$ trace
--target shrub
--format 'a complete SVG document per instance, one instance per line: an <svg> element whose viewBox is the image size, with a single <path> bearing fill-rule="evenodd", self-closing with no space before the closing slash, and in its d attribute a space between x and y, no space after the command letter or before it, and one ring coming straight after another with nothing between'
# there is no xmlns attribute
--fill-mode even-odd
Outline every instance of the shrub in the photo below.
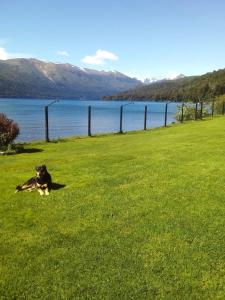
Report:
<svg viewBox="0 0 225 300"><path fill-rule="evenodd" d="M185 104L183 108L183 120L193 120L197 117L198 119L201 118L201 113L200 104L197 111L197 115L195 116L196 112L195 111L195 105L189 105ZM210 115L210 110L212 109L208 106L203 105L202 116L202 118ZM182 106L177 106L178 110L175 116L175 117L177 121L181 121L182 119Z"/></svg>
<svg viewBox="0 0 225 300"><path fill-rule="evenodd" d="M6 115L2 113L0 113L0 148L4 148L8 147L8 145L12 144L12 143L19 134L19 127L17 123L10 119L8 119Z"/></svg>
<svg viewBox="0 0 225 300"><path fill-rule="evenodd" d="M225 97L225 95L221 95L221 96L215 98L214 110L215 114L222 114L224 109Z"/></svg>

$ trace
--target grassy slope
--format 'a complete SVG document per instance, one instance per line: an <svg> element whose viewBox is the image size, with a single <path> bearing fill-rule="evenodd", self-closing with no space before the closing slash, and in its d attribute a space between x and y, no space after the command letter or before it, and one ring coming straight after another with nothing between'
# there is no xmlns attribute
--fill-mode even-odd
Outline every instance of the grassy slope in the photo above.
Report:
<svg viewBox="0 0 225 300"><path fill-rule="evenodd" d="M26 147L42 149L42 152L28 153L0 158L1 171L0 188L0 299L150 299L154 298L179 299L224 299L225 291L225 160L225 119L221 117L213 120L202 121L144 132L130 134L72 140L60 143L32 144ZM65 188L51 193L49 197L41 197L35 192L26 192L14 194L14 187L33 175L33 166L46 162L55 182L67 185Z"/></svg>

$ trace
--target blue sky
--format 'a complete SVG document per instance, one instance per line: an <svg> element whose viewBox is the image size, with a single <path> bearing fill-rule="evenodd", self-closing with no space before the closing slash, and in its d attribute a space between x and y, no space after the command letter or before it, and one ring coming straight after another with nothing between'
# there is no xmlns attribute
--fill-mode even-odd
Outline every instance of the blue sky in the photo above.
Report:
<svg viewBox="0 0 225 300"><path fill-rule="evenodd" d="M117 70L132 76L142 79L146 77L167 77L182 73L186 75L194 75L201 74L225 67L225 0L129 0L116 0L110 1L96 0L66 0L62 1L56 0L0 0L0 59L5 59L17 57L31 57L54 62L67 62L82 67L103 70Z"/></svg>

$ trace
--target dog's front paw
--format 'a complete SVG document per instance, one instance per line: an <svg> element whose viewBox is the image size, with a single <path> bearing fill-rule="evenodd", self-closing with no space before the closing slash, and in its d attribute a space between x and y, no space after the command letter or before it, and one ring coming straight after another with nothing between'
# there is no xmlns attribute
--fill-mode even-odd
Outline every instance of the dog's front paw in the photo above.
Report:
<svg viewBox="0 0 225 300"><path fill-rule="evenodd" d="M42 197L44 194L43 190L39 189L38 190L39 193Z"/></svg>

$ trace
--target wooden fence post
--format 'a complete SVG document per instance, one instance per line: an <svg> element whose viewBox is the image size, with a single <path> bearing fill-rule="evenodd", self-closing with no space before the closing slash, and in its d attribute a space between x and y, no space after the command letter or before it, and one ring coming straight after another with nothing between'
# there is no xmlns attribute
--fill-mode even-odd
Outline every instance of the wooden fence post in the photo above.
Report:
<svg viewBox="0 0 225 300"><path fill-rule="evenodd" d="M166 103L165 110L165 116L164 125L166 128L167 124L167 113L168 107L168 103Z"/></svg>
<svg viewBox="0 0 225 300"><path fill-rule="evenodd" d="M120 110L120 129L119 133L121 133L122 135L123 131L123 127L122 129L123 125L123 105L121 105Z"/></svg>
<svg viewBox="0 0 225 300"><path fill-rule="evenodd" d="M198 109L198 102L196 102L195 109L195 120L197 120L197 119L198 115L197 117Z"/></svg>
<svg viewBox="0 0 225 300"><path fill-rule="evenodd" d="M184 117L184 103L182 103L182 110L181 123L183 123Z"/></svg>
<svg viewBox="0 0 225 300"><path fill-rule="evenodd" d="M211 114L213 118L214 115L214 104L215 100L213 98L212 105L212 111Z"/></svg>
<svg viewBox="0 0 225 300"><path fill-rule="evenodd" d="M48 114L48 106L45 106L45 141L48 142L49 142L49 129Z"/></svg>
<svg viewBox="0 0 225 300"><path fill-rule="evenodd" d="M148 129L147 128L147 105L145 105L144 119L144 130Z"/></svg>
<svg viewBox="0 0 225 300"><path fill-rule="evenodd" d="M202 120L203 108L203 101L201 101L200 113L200 117Z"/></svg>
<svg viewBox="0 0 225 300"><path fill-rule="evenodd" d="M91 136L91 106L88 106L88 136Z"/></svg>

